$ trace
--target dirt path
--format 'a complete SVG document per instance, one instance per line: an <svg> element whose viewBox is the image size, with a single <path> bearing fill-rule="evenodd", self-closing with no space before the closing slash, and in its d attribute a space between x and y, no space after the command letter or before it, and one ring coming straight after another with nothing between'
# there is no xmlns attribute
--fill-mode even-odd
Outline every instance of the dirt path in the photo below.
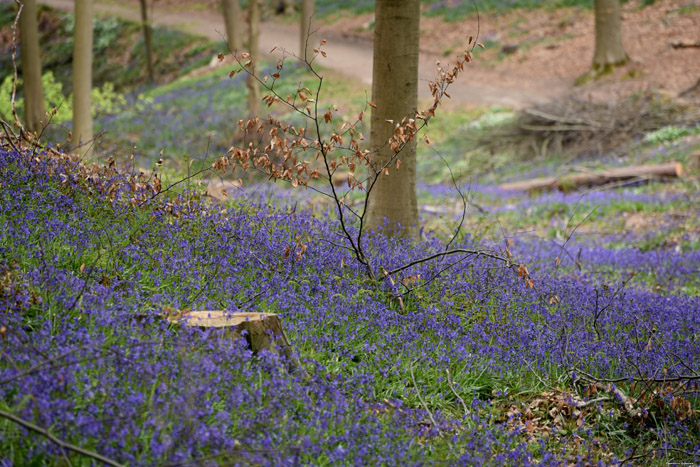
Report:
<svg viewBox="0 0 700 467"><path fill-rule="evenodd" d="M496 73L471 70L450 87L450 94L455 104L472 105L502 105L520 109L536 103L541 103L566 93L570 86L568 80L553 79L503 84L498 81ZM355 40L335 34L331 28L321 30L318 35L329 40L324 48L328 56L318 60L320 64L371 86L372 66L372 39ZM156 5L152 17L155 24L175 28L215 40L221 40L224 27L222 16L209 11L183 11ZM268 22L262 22L261 52L267 54L275 47L283 47L292 52L296 52L299 40L299 32L297 26ZM140 21L140 11L135 3L117 3L98 1L94 5L97 12L136 21ZM427 83L435 77L435 56L421 53L418 78L425 84L419 86L419 98L426 101L430 99ZM62 10L73 11L74 0L38 0L43 4ZM441 58L444 66L447 59Z"/></svg>

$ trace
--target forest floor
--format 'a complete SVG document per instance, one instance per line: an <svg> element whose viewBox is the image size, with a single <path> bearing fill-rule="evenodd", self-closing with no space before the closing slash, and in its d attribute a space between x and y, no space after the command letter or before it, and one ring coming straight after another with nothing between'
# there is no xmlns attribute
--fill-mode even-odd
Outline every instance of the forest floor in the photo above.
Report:
<svg viewBox="0 0 700 467"><path fill-rule="evenodd" d="M0 140L0 465L81 465L95 453L127 465L647 465L655 467L700 463L700 226L700 141L699 92L685 106L674 97L700 77L698 49L672 49L670 41L697 41L700 0L659 1L643 9L636 0L625 2L623 23L630 64L583 86L573 86L592 61L592 13L580 8L481 14L480 40L484 44L461 84L451 89L454 106L439 113L418 144L417 193L424 241L414 244L363 233L361 241L375 271L393 271L386 282L368 280L366 268L354 257L336 217L332 193L346 193L343 204L357 213L363 204L362 193L320 183L313 190L295 189L250 176L231 188L225 201L213 201L210 180L247 175L212 172L212 163L239 141L231 128L248 113L243 72L229 80L227 68L190 71L208 62L220 46L179 33L183 31L219 41L223 25L214 0L155 0L153 20L174 30L154 29L157 51L179 52L157 58L162 80L146 85L139 27L112 19L139 20L138 3L100 0L95 38L117 56L97 51L97 82L114 79L121 100L95 116L97 164L43 151L17 151L9 139ZM328 40L321 102L338 103L338 115L316 133L321 140L366 105L371 65L371 16L345 11L322 17L321 35ZM186 316L193 309L277 313L306 372L289 372L275 354L252 352L215 331L176 325L163 317ZM573 191L518 192L502 189L503 182L667 162L681 162L688 175L665 180L636 179ZM430 77L436 56L446 62L475 30L474 17L448 22L424 14L422 77ZM558 98L563 113L598 129L547 135L524 133L531 105ZM262 49L299 44L295 17L265 22ZM42 60L59 44L68 57L72 17L50 13L55 35L43 34ZM304 66L287 66L275 90L284 96L315 80ZM273 108L270 115L297 128L307 124L299 112ZM71 129L69 118L43 135L52 145ZM437 258L448 247L484 253ZM71 10L70 0L46 0L47 4ZM354 126L359 133L370 134L365 120ZM592 103L571 103L567 97L591 98ZM0 48L10 35L0 29Z"/></svg>
<svg viewBox="0 0 700 467"><path fill-rule="evenodd" d="M675 48L670 45L676 41L694 43L700 28L700 5L694 0L680 1L666 0L642 7L640 1L627 1L623 7L623 40L631 60L611 73L580 87L575 85L576 80L589 70L593 52L593 12L579 7L480 13L478 20L476 15L469 15L460 20L447 22L443 16L422 18L420 79L426 82L435 75L435 60L442 60L444 64L467 46L469 36L478 36L487 49L476 52L477 58L464 78L451 87L450 94L454 103L476 106L503 105L518 109L572 95L584 100L607 101L621 99L637 91L664 90L674 95L692 86L700 77L700 48ZM359 80L366 85L371 84L373 15L344 12L322 17L318 37L329 40L324 49L328 55L319 64ZM222 16L212 4L189 0L163 0L153 4L152 17L155 24L174 27L215 40L222 39L224 30ZM293 44L290 52L295 53L299 35L297 23L271 16L262 24L261 49L266 53L275 47ZM139 18L138 3L132 0L121 2L101 0L95 4L98 12L134 20ZM73 9L72 0L40 0L46 5L65 10ZM419 87L421 99L429 99L428 85ZM685 97L698 100L700 92Z"/></svg>

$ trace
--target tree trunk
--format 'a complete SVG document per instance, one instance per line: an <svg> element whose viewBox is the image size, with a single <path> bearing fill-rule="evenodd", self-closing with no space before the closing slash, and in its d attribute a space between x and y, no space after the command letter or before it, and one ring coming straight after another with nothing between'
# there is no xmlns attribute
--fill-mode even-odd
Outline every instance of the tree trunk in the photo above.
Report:
<svg viewBox="0 0 700 467"><path fill-rule="evenodd" d="M395 162L388 163L394 154L387 143L394 134L395 127L404 117L413 118L417 108L418 65L420 0L377 0L375 14L374 49L372 95L376 108L372 109L370 139L372 155L372 163L376 169L387 166L389 174L380 176L370 193L367 217L367 229L374 230L383 225L386 219L389 223L387 234L417 239L418 234L418 212L416 190L416 140L409 142L398 155L401 164L398 170ZM386 121L393 120L393 124Z"/></svg>
<svg viewBox="0 0 700 467"><path fill-rule="evenodd" d="M249 0L249 38L248 42L251 64L249 68L250 73L245 81L248 89L248 110L250 118L259 115L260 101L260 87L259 83L253 74L258 73L259 51L259 34L261 9L259 0Z"/></svg>
<svg viewBox="0 0 700 467"><path fill-rule="evenodd" d="M313 52L316 40L314 32L316 27L313 21L314 11L314 0L302 0L300 36L300 57L309 62L313 57Z"/></svg>
<svg viewBox="0 0 700 467"><path fill-rule="evenodd" d="M43 119L46 113L43 93L37 15L37 8L35 0L24 0L20 20L21 65L23 82L25 114L25 126L28 131L40 131Z"/></svg>
<svg viewBox="0 0 700 467"><path fill-rule="evenodd" d="M243 50L243 27L242 12L239 0L222 0L222 7L224 16L227 39L227 46L233 53L237 53Z"/></svg>
<svg viewBox="0 0 700 467"><path fill-rule="evenodd" d="M624 63L629 60L622 43L621 18L621 13L620 0L595 0L595 49L593 65L593 70L604 70Z"/></svg>
<svg viewBox="0 0 700 467"><path fill-rule="evenodd" d="M155 81L153 57L152 40L151 27L148 20L147 4L147 0L140 0L140 4L142 24L144 35L145 50L146 54L147 70L149 82L153 83Z"/></svg>
<svg viewBox="0 0 700 467"><path fill-rule="evenodd" d="M78 147L78 152L83 156L87 156L93 143L87 143L93 139L93 128L91 112L92 64L93 32L92 11L92 0L75 0L75 7L74 47L73 54L73 138L74 146Z"/></svg>

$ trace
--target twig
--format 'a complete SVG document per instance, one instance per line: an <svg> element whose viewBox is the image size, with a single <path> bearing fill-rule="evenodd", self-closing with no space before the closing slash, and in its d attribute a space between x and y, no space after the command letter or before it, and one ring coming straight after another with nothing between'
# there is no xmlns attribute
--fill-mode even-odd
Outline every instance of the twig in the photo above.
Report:
<svg viewBox="0 0 700 467"><path fill-rule="evenodd" d="M55 436L49 431L19 417L13 413L2 410L0 410L0 416L21 426L27 429L43 436L63 450L67 450L71 451L113 467L122 467L122 464L99 454L61 440Z"/></svg>
<svg viewBox="0 0 700 467"><path fill-rule="evenodd" d="M449 369L446 369L447 378L449 387L462 406L464 411L465 415L469 415L469 411L462 397L457 393L451 378L450 374Z"/></svg>
<svg viewBox="0 0 700 467"><path fill-rule="evenodd" d="M19 8L12 28L12 49L11 54L13 69L13 87L11 97L11 104L13 117L15 118L15 123L20 132L20 135L24 140L25 136L25 132L17 113L15 103L16 94L18 79L18 74L16 62L16 52L17 50L16 33L18 26L19 19L23 9L23 4L18 0L15 1Z"/></svg>
<svg viewBox="0 0 700 467"><path fill-rule="evenodd" d="M409 366L410 374L412 381L417 393L419 400L426 411L432 424L436 429L442 437L442 433L434 418L432 413L425 402L422 397L419 389L416 382L413 371L413 362L411 362Z"/></svg>
<svg viewBox="0 0 700 467"><path fill-rule="evenodd" d="M549 384L543 380L543 379L534 369L531 364L527 359L523 359L523 361L531 372L540 382L543 386L555 392L563 392L553 387Z"/></svg>
<svg viewBox="0 0 700 467"><path fill-rule="evenodd" d="M597 398L589 400L583 403L577 405L576 407L580 409L580 408L584 408L590 405L592 405L599 402L609 401L610 397L606 396L602 396Z"/></svg>
<svg viewBox="0 0 700 467"><path fill-rule="evenodd" d="M460 248L436 253L410 262L404 265L389 271L388 270L388 275L393 275L416 265L439 258L456 254L461 254L474 255L478 257L481 256L504 262L509 267L516 267L521 265L511 261L507 258L493 253L489 253L481 250L465 249Z"/></svg>
<svg viewBox="0 0 700 467"><path fill-rule="evenodd" d="M604 384L599 380L589 375L580 376L574 380L575 384L582 381L588 384L591 384L597 389L613 395L621 402L627 414L632 418L636 418L641 417L643 412L642 409L635 408L633 399L628 396L619 388L612 383Z"/></svg>
<svg viewBox="0 0 700 467"><path fill-rule="evenodd" d="M167 192L176 186L193 178L199 175L213 169L210 167L206 167L199 170L193 174L189 175L186 177L170 184L169 186L164 189L159 190L155 193L149 198L142 201L136 207L140 207L148 203L154 199L162 194Z"/></svg>

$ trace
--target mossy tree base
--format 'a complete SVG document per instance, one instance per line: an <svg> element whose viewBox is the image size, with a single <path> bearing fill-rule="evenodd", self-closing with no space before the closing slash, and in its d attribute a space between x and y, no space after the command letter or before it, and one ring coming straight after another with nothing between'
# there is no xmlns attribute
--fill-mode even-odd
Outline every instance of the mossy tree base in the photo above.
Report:
<svg viewBox="0 0 700 467"><path fill-rule="evenodd" d="M625 65L630 61L626 58L615 63L603 64L605 65L594 64L591 70L576 78L574 84L577 86L583 86L604 76L611 74L614 70L614 69Z"/></svg>

